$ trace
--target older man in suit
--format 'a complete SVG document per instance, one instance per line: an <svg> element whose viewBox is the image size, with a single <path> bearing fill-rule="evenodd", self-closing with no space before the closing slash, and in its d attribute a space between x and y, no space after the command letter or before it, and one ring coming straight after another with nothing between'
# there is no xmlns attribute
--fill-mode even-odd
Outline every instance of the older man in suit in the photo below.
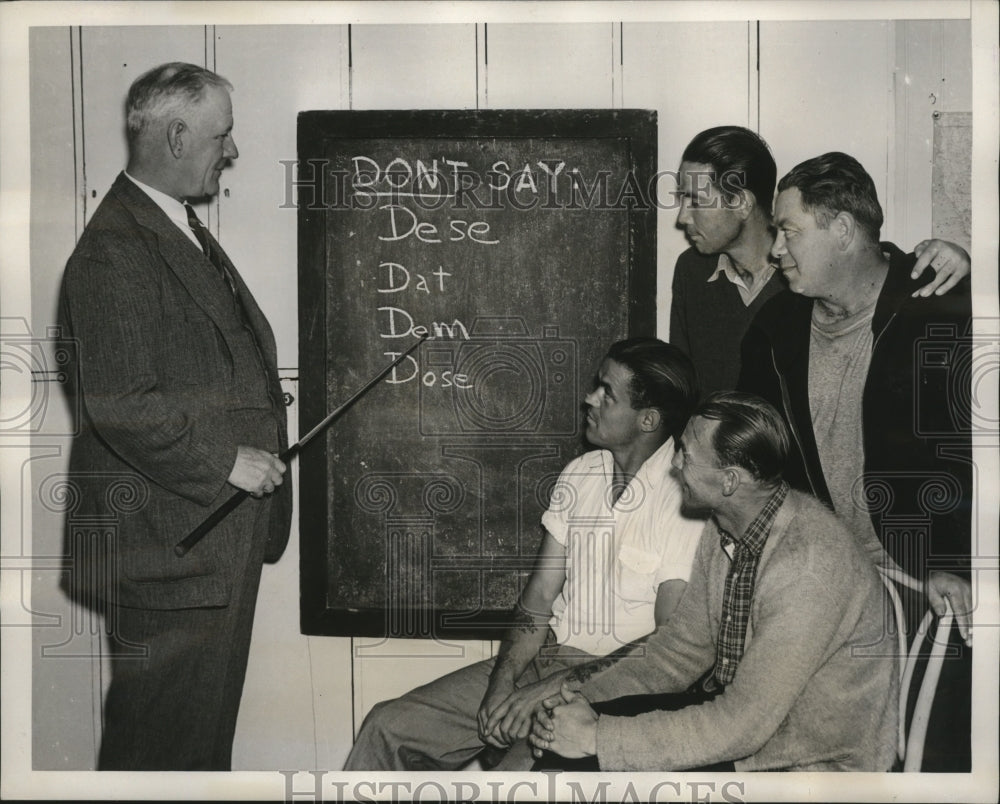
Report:
<svg viewBox="0 0 1000 804"><path fill-rule="evenodd" d="M79 516L117 514L117 526L74 557L74 586L102 604L114 645L111 682L106 699L99 768L126 770L228 770L262 563L279 556L287 542L291 508L289 484L282 484L285 467L276 456L287 446L286 422L272 331L233 264L198 219L190 204L217 194L221 172L239 155L232 136L231 85L218 75L192 64L172 63L152 69L134 82L126 100L129 161L92 217L65 269L60 316L68 335L78 341L82 419L69 468L80 495ZM248 491L251 497L182 558L173 553L175 544L237 490ZM124 505L113 489L129 488Z"/></svg>

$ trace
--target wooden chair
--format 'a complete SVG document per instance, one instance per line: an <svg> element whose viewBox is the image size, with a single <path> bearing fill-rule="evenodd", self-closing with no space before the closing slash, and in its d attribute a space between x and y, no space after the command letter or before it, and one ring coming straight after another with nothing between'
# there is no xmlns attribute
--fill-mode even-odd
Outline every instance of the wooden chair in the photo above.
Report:
<svg viewBox="0 0 1000 804"><path fill-rule="evenodd" d="M920 685L908 735L906 725L906 717L912 681L924 636L931 628L936 613L928 607L910 646L907 645L907 633L904 609L896 583L924 594L924 584L898 569L891 567L878 567L879 571L892 601L897 622L900 683L899 710L899 727L897 753L904 772L920 771L929 718L954 617L950 605L946 599L946 613L941 616L932 638L932 646L923 679Z"/></svg>

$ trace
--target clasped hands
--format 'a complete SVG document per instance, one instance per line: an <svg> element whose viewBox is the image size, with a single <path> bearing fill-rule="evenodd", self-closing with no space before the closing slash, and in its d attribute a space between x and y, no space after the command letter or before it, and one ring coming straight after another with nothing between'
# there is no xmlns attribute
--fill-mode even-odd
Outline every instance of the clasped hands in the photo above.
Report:
<svg viewBox="0 0 1000 804"><path fill-rule="evenodd" d="M532 753L537 758L541 758L543 750L549 750L569 759L597 755L597 730L598 716L584 696L563 683L557 696L544 700L537 710L529 739L532 745Z"/></svg>
<svg viewBox="0 0 1000 804"><path fill-rule="evenodd" d="M558 694L561 682L559 673L537 682L515 689L512 681L492 680L477 714L479 737L483 742L498 748L507 748L517 740L527 737L530 732L534 713L544 700Z"/></svg>
<svg viewBox="0 0 1000 804"><path fill-rule="evenodd" d="M596 754L596 725L598 717L585 698L563 679L561 673L504 694L491 685L477 715L480 740L501 749L510 746L514 741L528 737L534 756L540 758L543 749L551 750L567 758L577 758Z"/></svg>

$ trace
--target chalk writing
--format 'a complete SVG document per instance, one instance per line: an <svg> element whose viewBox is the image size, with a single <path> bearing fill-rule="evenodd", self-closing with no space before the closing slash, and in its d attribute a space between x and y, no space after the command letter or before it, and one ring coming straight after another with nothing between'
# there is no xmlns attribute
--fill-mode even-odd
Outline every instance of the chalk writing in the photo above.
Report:
<svg viewBox="0 0 1000 804"><path fill-rule="evenodd" d="M467 160L448 158L416 159L392 158L384 164L368 155L352 156L353 174L354 208L367 210L378 218L373 234L381 244L374 291L388 303L375 306L377 335L382 344L425 336L439 340L470 340L469 328L461 318L426 316L437 320L416 320L424 315L414 313L409 301L432 295L446 301L455 269L438 263L429 268L403 263L393 252L396 244L408 243L406 260L412 260L412 244L431 247L449 243L467 243L474 248L496 246L500 241L486 220L471 220L461 215L449 218L429 214L446 205L451 209L464 209L460 195L484 184L481 176L471 169ZM410 355L385 379L390 386L419 382L424 388L465 391L474 388L474 382L456 366L422 368L417 357ZM489 185L495 189L507 188L513 181L514 187L538 192L534 172L553 178L563 171L565 163L549 159L533 171L528 163L516 174L505 161L496 161L487 173ZM383 350L385 358L394 359L404 351Z"/></svg>
<svg viewBox="0 0 1000 804"><path fill-rule="evenodd" d="M502 159L494 161L490 167L482 173L472 169L468 161L448 158L416 159L412 162L402 157L394 157L384 166L369 156L357 155L352 158L353 170L353 187L355 194L367 197L415 198L440 200L454 198L483 184L496 191L505 191L511 188L518 192L525 191L538 195L544 188L553 191L557 177L566 169L566 162L558 159L540 159L534 162L526 162L519 168Z"/></svg>
<svg viewBox="0 0 1000 804"><path fill-rule="evenodd" d="M378 239L384 241L394 241L403 240L413 235L422 242L430 244L435 243L463 241L467 236L470 241L486 245L495 245L500 241L496 239L489 239L490 225L483 221L470 222L459 219L449 221L448 232L440 232L438 225L425 221L420 221L414 212L397 204L388 204L379 208L388 212L389 235L378 235Z"/></svg>
<svg viewBox="0 0 1000 804"><path fill-rule="evenodd" d="M387 287L378 287L378 293L395 293L403 291L409 287L411 280L411 272L404 266L398 263L390 262L382 262L378 268L387 270L385 275ZM414 290L430 294L432 291L427 279L421 273L415 273L416 280L414 286ZM437 278L437 290L441 292L445 291L444 282L445 277L453 276L450 272L444 271L442 265L435 271L431 272L431 276Z"/></svg>

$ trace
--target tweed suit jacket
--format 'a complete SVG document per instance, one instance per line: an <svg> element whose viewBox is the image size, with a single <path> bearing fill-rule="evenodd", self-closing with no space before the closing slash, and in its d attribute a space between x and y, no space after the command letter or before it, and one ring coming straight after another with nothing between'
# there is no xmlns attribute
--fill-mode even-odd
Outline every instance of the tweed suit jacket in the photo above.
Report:
<svg viewBox="0 0 1000 804"><path fill-rule="evenodd" d="M233 278L243 314L216 269L196 245L125 174L120 174L90 221L65 267L59 317L66 334L77 341L78 381L70 392L80 395L82 416L70 458L71 480L79 498L69 523L92 520L97 527L75 533L74 570L76 589L122 605L158 609L224 605L248 571L258 572L262 555L277 559L287 542L291 513L290 477L270 498L246 500L184 557L175 556L172 547L236 490L226 482L241 444L280 453L287 445L285 412L277 373L275 340L268 323L232 263L212 240ZM88 535L109 542L102 549L86 543Z"/></svg>

